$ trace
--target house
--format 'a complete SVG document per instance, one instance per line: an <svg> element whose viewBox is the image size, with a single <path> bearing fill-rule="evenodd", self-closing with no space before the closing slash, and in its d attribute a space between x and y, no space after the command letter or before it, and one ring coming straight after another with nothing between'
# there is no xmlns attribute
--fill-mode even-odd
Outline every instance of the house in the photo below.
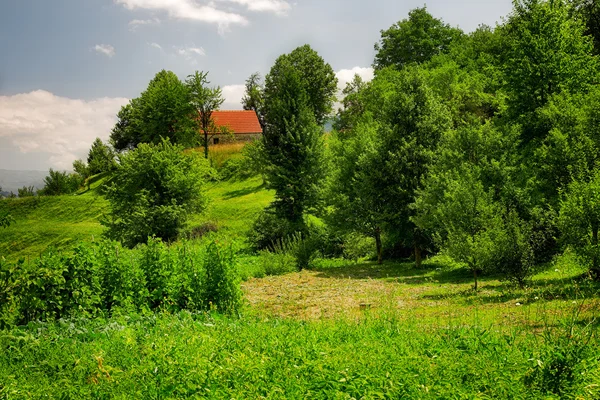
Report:
<svg viewBox="0 0 600 400"><path fill-rule="evenodd" d="M217 127L217 133L213 135L211 140L212 144L216 144L234 140L249 141L259 138L262 134L262 129L255 111L251 110L223 110L221 111L213 111L212 116L213 121ZM231 134L219 133L223 130Z"/></svg>

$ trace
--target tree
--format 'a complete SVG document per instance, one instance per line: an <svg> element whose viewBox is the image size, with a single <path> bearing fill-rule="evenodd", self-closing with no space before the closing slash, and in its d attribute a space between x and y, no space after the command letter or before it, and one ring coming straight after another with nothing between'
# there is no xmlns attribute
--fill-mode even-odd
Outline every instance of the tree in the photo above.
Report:
<svg viewBox="0 0 600 400"><path fill-rule="evenodd" d="M281 75L287 74L290 68L296 71L299 80L299 84L306 97L306 105L312 113L318 126L322 126L327 116L332 112L333 104L337 90L337 79L331 66L324 61L308 44L295 49L291 53L282 55L277 59L266 78L264 96L265 118L267 125L278 122L269 120L273 112L272 108L277 108L276 103L282 98L278 84L283 79Z"/></svg>
<svg viewBox="0 0 600 400"><path fill-rule="evenodd" d="M221 90L218 86L213 88L206 87L210 83L207 79L208 72L205 73L196 71L193 75L189 75L185 83L189 92L190 102L199 115L199 124L204 136L203 146L205 158L208 159L208 151L210 139L218 130L212 118L213 111L218 110L224 101Z"/></svg>
<svg viewBox="0 0 600 400"><path fill-rule="evenodd" d="M441 20L434 18L425 7L413 9L409 13L409 17L393 25L386 30L381 30L381 39L375 46L376 55L373 67L378 70L391 66L401 69L412 63L423 63L429 60L435 55L447 52L453 42L462 36L462 31L457 28L452 28Z"/></svg>
<svg viewBox="0 0 600 400"><path fill-rule="evenodd" d="M600 279L600 245L598 237L600 226L600 171L596 170L590 180L576 180L569 185L561 200L560 207L559 225L566 242L572 244L578 253L590 267L590 274L596 279Z"/></svg>
<svg viewBox="0 0 600 400"><path fill-rule="evenodd" d="M360 120L366 111L364 97L362 92L366 89L367 85L359 75L355 74L352 81L348 82L346 86L342 91L343 96L342 103L342 108L339 109L337 113L337 117L334 122L333 127L335 130L340 131L351 129L354 127L358 120Z"/></svg>
<svg viewBox="0 0 600 400"><path fill-rule="evenodd" d="M265 106L267 125L263 136L264 152L268 165L266 173L268 187L275 190L275 200L272 206L278 216L298 225L303 225L303 216L306 210L316 207L319 197L319 184L324 174L322 129L317 123L315 115L315 104L310 103L311 99L307 90L306 77L289 55L285 55L278 58L267 77ZM305 45L303 52L308 49Z"/></svg>
<svg viewBox="0 0 600 400"><path fill-rule="evenodd" d="M380 189L377 184L383 180L382 174L387 172L382 168L381 157L382 152L379 146L378 136L380 127L374 121L359 123L349 131L339 133L328 142L333 158L331 164L333 168L327 187L327 197L330 207L326 219L329 225L345 232L357 232L375 240L378 263L382 264L382 233L386 224L385 212L387 199L380 195Z"/></svg>
<svg viewBox="0 0 600 400"><path fill-rule="evenodd" d="M265 130L265 120L263 108L264 108L264 86L260 74L256 71L245 81L245 93L242 99L242 105L244 110L252 110L256 112L260 124L263 131Z"/></svg>
<svg viewBox="0 0 600 400"><path fill-rule="evenodd" d="M24 186L23 187L18 189L18 196L19 198L26 197L33 197L35 194L34 186L28 186L30 187Z"/></svg>
<svg viewBox="0 0 600 400"><path fill-rule="evenodd" d="M514 9L507 22L501 29L508 46L504 61L505 89L509 96L507 100L507 117L511 120L521 123L524 128L523 139L526 143L537 138L542 138L548 133L540 123L534 111L546 105L553 95L561 92L582 93L588 90L591 84L597 80L598 72L598 59L593 54L593 44L591 38L584 35L584 26L582 22L570 17L568 5L562 0L547 1L537 0L515 0Z"/></svg>
<svg viewBox="0 0 600 400"><path fill-rule="evenodd" d="M41 194L49 196L69 194L74 193L82 185L83 181L79 175L75 174L69 174L63 171L56 171L51 168L50 167L48 176L44 178L45 187L40 192Z"/></svg>
<svg viewBox="0 0 600 400"><path fill-rule="evenodd" d="M571 0L573 4L575 15L583 20L586 26L585 34L594 38L595 55L600 53L600 4L595 0Z"/></svg>
<svg viewBox="0 0 600 400"><path fill-rule="evenodd" d="M413 212L410 206L414 201L417 190L422 186L424 177L433 159L440 138L451 126L450 114L428 86L421 70L417 68L408 68L390 76L394 92L384 101L384 120L389 129L381 130L381 169L386 171L378 185L381 195L388 200L385 212L389 228L397 234L403 245L414 249L414 255L417 266L420 266L422 252L427 246L427 237L410 219Z"/></svg>
<svg viewBox="0 0 600 400"><path fill-rule="evenodd" d="M96 138L91 147L88 153L87 162L88 174L91 175L107 172L114 170L116 167L115 153L108 145L104 144L100 138Z"/></svg>
<svg viewBox="0 0 600 400"><path fill-rule="evenodd" d="M118 114L118 121L110 134L110 142L117 151L121 151L133 149L140 143L160 143L163 138L168 138L171 142L181 144L185 146L192 146L198 142L197 125L197 114L191 102L188 89L173 72L162 70L151 80L146 90L137 98L132 99L128 105L122 107Z"/></svg>
<svg viewBox="0 0 600 400"><path fill-rule="evenodd" d="M175 239L179 230L185 225L190 213L202 211L205 207L207 199L203 191L203 185L208 171L207 162L193 154L183 154L183 146L172 144L166 139L158 144L141 144L135 149L121 156L120 161L110 185L105 194L111 206L109 214L102 219L101 223L108 228L105 236L122 241L124 245L132 247L147 240L149 236L155 236L167 241Z"/></svg>

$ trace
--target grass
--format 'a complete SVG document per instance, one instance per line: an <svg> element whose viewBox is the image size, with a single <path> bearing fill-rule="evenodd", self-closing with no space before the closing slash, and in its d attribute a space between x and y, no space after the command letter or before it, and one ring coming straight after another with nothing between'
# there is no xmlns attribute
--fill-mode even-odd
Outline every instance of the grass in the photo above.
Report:
<svg viewBox="0 0 600 400"><path fill-rule="evenodd" d="M102 214L107 211L109 204L99 193L98 187L102 184L101 180L93 183L90 190L83 190L76 195L39 197L0 200L0 210L9 210L16 222L8 228L0 230L0 255L9 260L15 260L21 257L38 257L49 245L67 251L80 241L88 241L101 236L104 230L99 221ZM190 229L209 223L216 224L223 237L242 238L251 225L255 217L273 198L272 192L265 190L259 177L241 181L214 182L207 185L207 194L213 200L204 214L192 215L189 222Z"/></svg>

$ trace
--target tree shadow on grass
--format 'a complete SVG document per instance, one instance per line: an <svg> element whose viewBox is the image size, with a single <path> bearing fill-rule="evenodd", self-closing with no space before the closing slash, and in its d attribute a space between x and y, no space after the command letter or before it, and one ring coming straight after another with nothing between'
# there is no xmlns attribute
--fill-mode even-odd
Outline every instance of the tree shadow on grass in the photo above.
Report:
<svg viewBox="0 0 600 400"><path fill-rule="evenodd" d="M465 269L459 268L449 268L445 264L433 262L429 262L423 267L418 269L414 267L414 262L407 260L400 260L395 262L387 262L381 265L371 262L355 264L349 261L347 265L333 268L318 268L314 270L318 272L316 276L322 278L347 279L392 279L396 282L412 285L419 285L429 283L441 283L461 284L473 282L473 276L471 272ZM478 280L484 281L495 278L491 277L482 277Z"/></svg>
<svg viewBox="0 0 600 400"><path fill-rule="evenodd" d="M479 293L469 292L459 292L443 294L426 294L422 296L423 299L432 300L438 300L462 297L481 304L502 303L513 301L531 302L535 301L544 300L548 301L555 300L578 300L594 298L600 298L600 283L589 280L586 274L579 275L581 276L550 279L531 280L527 283L526 288L520 288L513 283L504 281L497 284L485 285L481 285ZM498 281L500 277L490 278Z"/></svg>
<svg viewBox="0 0 600 400"><path fill-rule="evenodd" d="M249 187L242 189L230 191L224 193L223 198L225 200L229 200L234 198L241 197L255 193L256 193L264 189L264 184L260 184L260 185L253 187Z"/></svg>

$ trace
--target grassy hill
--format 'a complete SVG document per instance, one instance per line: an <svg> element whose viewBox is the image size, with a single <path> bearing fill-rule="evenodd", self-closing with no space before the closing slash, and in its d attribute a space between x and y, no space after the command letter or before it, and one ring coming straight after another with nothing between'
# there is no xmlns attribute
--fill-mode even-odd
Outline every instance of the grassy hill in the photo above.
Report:
<svg viewBox="0 0 600 400"><path fill-rule="evenodd" d="M0 255L9 260L14 260L20 257L36 257L49 246L67 250L80 241L88 241L100 237L104 229L98 221L109 205L100 192L99 187L105 181L101 179L91 184L91 190L86 190L74 195L47 197L36 197L0 200L0 211L8 210L15 219L15 223L8 228L0 230ZM243 236L246 229L250 227L255 215L272 201L273 193L264 189L260 178L253 178L245 180L209 183L206 188L211 201L207 210L202 214L191 216L189 228L200 227L208 222L215 225L225 234L232 237Z"/></svg>

